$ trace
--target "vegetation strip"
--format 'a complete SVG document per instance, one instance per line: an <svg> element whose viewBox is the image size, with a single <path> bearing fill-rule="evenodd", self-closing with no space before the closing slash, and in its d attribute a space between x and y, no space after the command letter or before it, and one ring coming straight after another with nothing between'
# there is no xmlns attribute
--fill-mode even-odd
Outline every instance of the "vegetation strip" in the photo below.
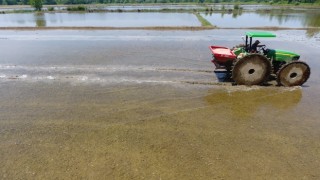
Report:
<svg viewBox="0 0 320 180"><path fill-rule="evenodd" d="M211 23L201 16L200 13L194 13L198 19L201 23L202 26L205 27L213 27Z"/></svg>

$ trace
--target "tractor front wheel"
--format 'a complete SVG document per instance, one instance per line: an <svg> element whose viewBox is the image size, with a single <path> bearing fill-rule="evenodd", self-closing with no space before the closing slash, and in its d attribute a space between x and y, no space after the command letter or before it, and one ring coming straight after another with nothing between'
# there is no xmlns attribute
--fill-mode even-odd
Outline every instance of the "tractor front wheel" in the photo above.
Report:
<svg viewBox="0 0 320 180"><path fill-rule="evenodd" d="M277 81L279 85L288 86L300 86L307 81L310 75L310 68L305 62L301 61L294 61L287 64L283 65L280 69L277 74Z"/></svg>

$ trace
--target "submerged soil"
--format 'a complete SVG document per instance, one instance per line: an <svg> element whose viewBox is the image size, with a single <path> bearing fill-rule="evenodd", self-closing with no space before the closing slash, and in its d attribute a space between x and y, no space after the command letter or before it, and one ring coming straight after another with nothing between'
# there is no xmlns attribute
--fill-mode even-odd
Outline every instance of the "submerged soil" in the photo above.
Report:
<svg viewBox="0 0 320 180"><path fill-rule="evenodd" d="M0 153L2 178L14 179L22 177L28 179L69 179L89 178L98 179L102 178L131 179L206 179L217 178L222 179L239 178L254 179L258 178L317 179L320 175L317 169L320 159L319 126L318 115L308 99L303 97L303 89L274 87L258 88L232 87L224 88L184 86L174 87L166 85L131 85L114 87L39 83L33 84L18 82L1 83L1 119Z"/></svg>
<svg viewBox="0 0 320 180"><path fill-rule="evenodd" d="M212 71L211 55L208 46L215 45L230 46L241 43L241 36L245 32L240 30L212 30L208 31L120 31L1 31L0 46L4 58L0 59L0 179L205 179L319 179L320 148L319 93L319 62L313 57L318 57L317 41L307 38L304 31L277 31L279 39L263 42L272 48L285 47L300 54L303 59L311 66L312 75L304 86L287 88L274 86L262 87L231 86L227 83L217 83Z"/></svg>

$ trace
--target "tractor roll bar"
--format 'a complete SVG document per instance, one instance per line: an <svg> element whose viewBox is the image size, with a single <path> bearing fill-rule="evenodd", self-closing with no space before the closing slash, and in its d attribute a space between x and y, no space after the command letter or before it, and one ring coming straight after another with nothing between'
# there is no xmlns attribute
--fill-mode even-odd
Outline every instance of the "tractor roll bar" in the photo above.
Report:
<svg viewBox="0 0 320 180"><path fill-rule="evenodd" d="M252 37L250 37L250 42L248 45L248 35L246 35L246 40L245 44L246 42L245 47L247 52L249 52L250 48L251 50L252 42ZM249 44L249 48L248 46Z"/></svg>

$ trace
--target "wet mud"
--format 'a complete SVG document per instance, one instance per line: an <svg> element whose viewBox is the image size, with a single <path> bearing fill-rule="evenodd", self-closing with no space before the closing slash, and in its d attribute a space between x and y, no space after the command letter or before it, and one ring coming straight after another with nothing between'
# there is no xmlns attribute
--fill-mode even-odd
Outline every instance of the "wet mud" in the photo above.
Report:
<svg viewBox="0 0 320 180"><path fill-rule="evenodd" d="M268 40L268 46L283 47L299 53L311 67L311 78L301 87L253 86L233 86L229 83L219 83L212 72L211 55L208 46L215 44L230 46L241 43L241 36L244 32L237 30L211 30L199 32L178 32L132 31L124 32L108 31L86 32L44 31L2 32L0 42L3 57L0 61L0 179L246 179L319 179L320 148L319 93L319 62L313 58L319 56L315 40L307 37L304 31L278 31L279 40ZM17 47L20 53L13 53Z"/></svg>

